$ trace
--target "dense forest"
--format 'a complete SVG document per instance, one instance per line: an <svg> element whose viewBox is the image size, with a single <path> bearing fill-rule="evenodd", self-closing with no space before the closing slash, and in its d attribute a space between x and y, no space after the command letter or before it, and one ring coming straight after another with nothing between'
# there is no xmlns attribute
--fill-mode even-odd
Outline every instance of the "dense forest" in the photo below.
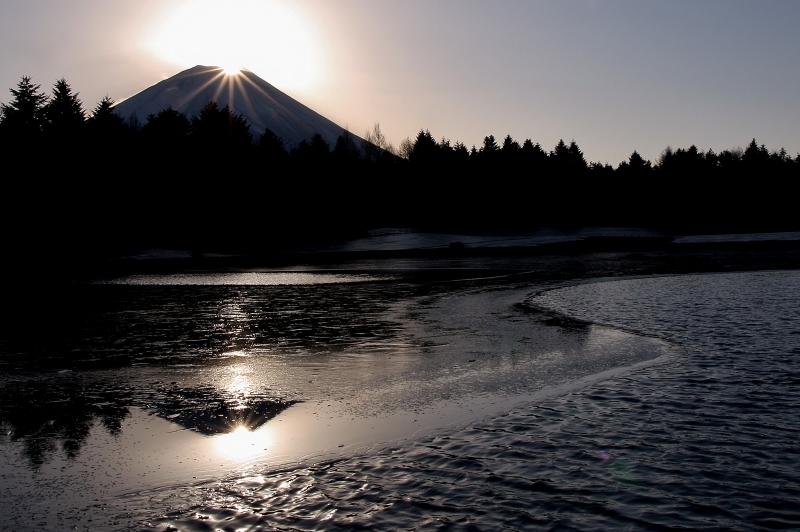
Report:
<svg viewBox="0 0 800 532"><path fill-rule="evenodd" d="M667 147L654 163L634 152L616 167L587 161L577 143L561 141L549 152L536 142L487 136L479 148L436 138L425 129L395 149L388 144L377 125L361 139L344 132L332 147L319 135L288 148L272 131L253 132L244 118L210 101L197 116L190 117L169 108L148 117L145 123L127 123L114 113L114 102L106 97L89 113L65 79L58 80L49 95L24 76L0 110L0 145L5 163L3 173L3 222L6 229L6 250L46 255L73 253L109 255L142 245L172 245L201 250L224 249L262 250L291 241L362 232L370 227L403 226L437 230L520 229L547 226L607 225L649 227L684 232L800 229L793 192L800 179L800 154L793 158L784 150L770 151L754 139L745 148L720 151Z"/></svg>

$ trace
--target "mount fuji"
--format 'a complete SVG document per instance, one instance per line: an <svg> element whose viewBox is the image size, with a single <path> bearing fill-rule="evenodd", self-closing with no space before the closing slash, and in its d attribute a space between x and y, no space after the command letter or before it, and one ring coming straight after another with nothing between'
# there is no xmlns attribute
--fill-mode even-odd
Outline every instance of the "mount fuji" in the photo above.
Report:
<svg viewBox="0 0 800 532"><path fill-rule="evenodd" d="M243 116L249 123L251 132L256 140L268 128L279 136L288 150L318 133L332 146L345 129L282 92L250 71L244 70L235 75L228 75L219 67L195 66L160 82L117 104L114 109L117 114L129 122L145 123L149 115L157 113L169 107L184 114L190 118L198 114L202 107L212 100L221 106L229 105L233 112ZM361 139L352 134L353 141L360 145Z"/></svg>

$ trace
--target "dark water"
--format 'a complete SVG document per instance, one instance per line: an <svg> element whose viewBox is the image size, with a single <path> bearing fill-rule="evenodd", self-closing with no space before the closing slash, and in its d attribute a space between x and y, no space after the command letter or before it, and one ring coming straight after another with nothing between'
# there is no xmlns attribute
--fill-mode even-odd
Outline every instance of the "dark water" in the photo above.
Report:
<svg viewBox="0 0 800 532"><path fill-rule="evenodd" d="M47 335L37 335L47 313L32 314L4 339L0 408L5 436L0 447L6 460L22 460L26 465L8 463L2 474L3 527L17 529L295 530L395 530L656 529L669 528L754 530L800 528L800 449L798 445L800 374L800 272L751 273L668 277L583 284L542 293L519 305L534 288L496 286L436 289L400 282L304 286L104 287L82 291L83 304ZM243 411L261 424L319 398L344 396L362 410L390 411L395 402L421 408L457 398L478 403L501 392L505 388L512 405L461 425L435 430L339 458L274 467L264 458L241 468L218 469L195 481L166 476L134 490L111 480L77 503L68 494L83 482L96 482L98 470L66 474L76 464L91 469L92 446L119 447L145 411L205 435L215 431L209 420L230 418ZM537 400L524 400L526 393L661 355L660 361ZM246 391L228 385L226 374L245 353L258 376ZM563 312L585 322L574 322L536 311L537 306ZM664 350L664 344L619 331L663 338L678 348ZM98 466L104 476L120 475L113 467ZM28 497L52 497L34 508Z"/></svg>
<svg viewBox="0 0 800 532"><path fill-rule="evenodd" d="M380 453L322 465L245 478L163 494L175 498L174 514L153 521L188 530L234 530L261 527L291 530L407 529L411 530L588 529L640 530L678 528L717 530L800 529L800 445L800 400L800 274L796 272L766 272L648 279L583 285L547 293L531 302L572 313L582 319L595 320L670 339L686 348L682 355L550 400L528 404L456 431L447 432Z"/></svg>

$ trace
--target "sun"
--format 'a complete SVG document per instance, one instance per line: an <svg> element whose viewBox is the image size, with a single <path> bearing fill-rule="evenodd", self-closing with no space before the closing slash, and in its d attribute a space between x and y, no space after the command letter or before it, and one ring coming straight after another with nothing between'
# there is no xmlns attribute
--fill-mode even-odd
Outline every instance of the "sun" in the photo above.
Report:
<svg viewBox="0 0 800 532"><path fill-rule="evenodd" d="M291 9L288 3L277 0L230 0L222 3L217 0L180 0L165 12L147 38L146 45L149 51L161 59L183 68L200 65L221 67L227 75L235 75L245 67L281 89L307 90L319 81L321 74L320 48L315 41L309 19L294 5Z"/></svg>

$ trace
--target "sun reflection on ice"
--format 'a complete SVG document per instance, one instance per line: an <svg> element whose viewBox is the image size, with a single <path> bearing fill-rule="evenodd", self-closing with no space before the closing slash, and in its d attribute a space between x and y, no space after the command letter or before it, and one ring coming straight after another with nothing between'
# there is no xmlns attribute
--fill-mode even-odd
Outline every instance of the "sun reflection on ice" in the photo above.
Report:
<svg viewBox="0 0 800 532"><path fill-rule="evenodd" d="M250 380L253 373L253 368L246 364L236 364L229 367L227 378L222 382L225 393L232 401L237 402L241 408L246 404L248 399L254 394L254 383Z"/></svg>
<svg viewBox="0 0 800 532"><path fill-rule="evenodd" d="M248 430L245 426L239 426L230 433L215 437L214 442L214 446L217 452L222 456L228 459L236 461L245 461L253 458L263 453L267 450L273 439L270 429L266 427L262 427L257 430L253 431Z"/></svg>

